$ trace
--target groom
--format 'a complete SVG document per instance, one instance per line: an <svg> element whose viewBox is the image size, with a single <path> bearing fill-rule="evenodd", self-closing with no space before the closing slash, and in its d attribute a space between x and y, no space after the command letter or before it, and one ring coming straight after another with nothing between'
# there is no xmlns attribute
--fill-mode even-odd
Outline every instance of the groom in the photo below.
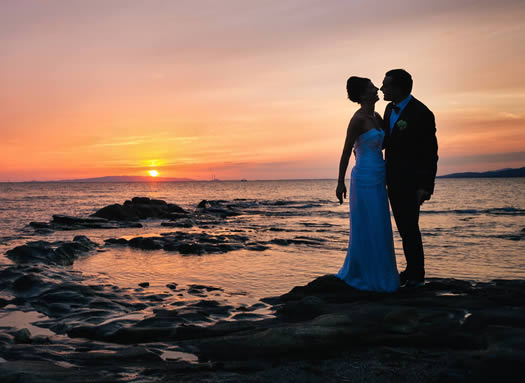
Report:
<svg viewBox="0 0 525 383"><path fill-rule="evenodd" d="M438 160L435 121L433 113L422 103L411 95L413 81L410 74L402 69L395 69L387 72L380 90L384 93L384 100L391 101L386 107L384 117L386 170L388 194L395 221L402 240L404 253L406 258L406 270L400 273L400 281L403 286L414 288L424 284L424 255L421 235L418 222L421 203L430 199L433 192Z"/></svg>

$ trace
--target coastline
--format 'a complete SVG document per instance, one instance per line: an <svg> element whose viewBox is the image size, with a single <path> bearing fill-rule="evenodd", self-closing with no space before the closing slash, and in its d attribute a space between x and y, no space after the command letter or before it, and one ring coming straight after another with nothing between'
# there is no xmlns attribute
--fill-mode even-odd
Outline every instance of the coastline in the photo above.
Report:
<svg viewBox="0 0 525 383"><path fill-rule="evenodd" d="M485 282L448 278L428 278L426 286L415 290L402 289L392 294L367 293L354 290L332 275L321 276L304 285L298 285L285 294L263 298L251 304L235 303L221 285L181 284L176 277L161 291L152 290L148 281L136 280L136 286L124 288L93 275L86 275L70 267L87 256L119 249L168 252L178 257L203 257L246 249L257 252L272 246L320 246L313 238L256 240L233 229L226 234L181 231L190 224L199 227L221 227L253 206L251 201L201 201L193 211L159 200L137 197L122 204L107 205L86 218L56 215L48 222L32 222L27 229L39 233L67 232L73 240L55 241L30 241L9 250L6 255L14 263L0 265L0 377L4 381L56 382L60 380L79 382L130 381L218 381L277 382L343 380L370 382L485 381L512 377L522 366L525 337L525 281L520 279ZM147 219L160 219L174 230L163 235L106 238L103 244L73 233L88 228L93 232L117 229L139 228ZM273 201L278 206L289 206L289 201Z"/></svg>

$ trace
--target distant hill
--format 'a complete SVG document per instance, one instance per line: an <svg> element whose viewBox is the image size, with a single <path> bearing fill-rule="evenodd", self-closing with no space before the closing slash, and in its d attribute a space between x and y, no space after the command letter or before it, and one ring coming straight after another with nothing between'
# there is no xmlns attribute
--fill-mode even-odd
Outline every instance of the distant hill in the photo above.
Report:
<svg viewBox="0 0 525 383"><path fill-rule="evenodd" d="M440 176L436 178L496 178L519 177L525 177L525 167L520 168L510 169L510 168L492 171L482 172L474 172L456 173Z"/></svg>
<svg viewBox="0 0 525 383"><path fill-rule="evenodd" d="M67 182L86 183L109 182L153 182L151 181L160 182L174 182L193 181L192 179L186 178L170 178L162 177L140 176L107 176L103 177L92 178L78 179L62 180L52 181L46 181L49 182Z"/></svg>

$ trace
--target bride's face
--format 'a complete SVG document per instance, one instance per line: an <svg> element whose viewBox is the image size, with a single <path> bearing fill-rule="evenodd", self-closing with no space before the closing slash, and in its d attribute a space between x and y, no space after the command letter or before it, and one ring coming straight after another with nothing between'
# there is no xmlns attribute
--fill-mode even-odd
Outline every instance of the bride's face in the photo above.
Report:
<svg viewBox="0 0 525 383"><path fill-rule="evenodd" d="M374 103L379 100L378 94L378 90L379 90L370 80L367 87L361 97L361 102L364 103L370 102L374 102Z"/></svg>

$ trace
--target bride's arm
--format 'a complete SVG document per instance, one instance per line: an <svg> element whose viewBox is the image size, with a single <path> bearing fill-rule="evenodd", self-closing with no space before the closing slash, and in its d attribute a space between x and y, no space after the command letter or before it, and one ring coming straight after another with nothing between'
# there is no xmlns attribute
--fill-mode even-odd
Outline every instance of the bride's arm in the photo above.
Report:
<svg viewBox="0 0 525 383"><path fill-rule="evenodd" d="M346 187L344 183L346 171L348 166L349 161L355 141L362 132L364 128L364 121L360 118L353 117L351 120L348 127L344 146L340 161L339 168L338 184L336 191L336 195L341 205L343 202L343 197L346 198Z"/></svg>

